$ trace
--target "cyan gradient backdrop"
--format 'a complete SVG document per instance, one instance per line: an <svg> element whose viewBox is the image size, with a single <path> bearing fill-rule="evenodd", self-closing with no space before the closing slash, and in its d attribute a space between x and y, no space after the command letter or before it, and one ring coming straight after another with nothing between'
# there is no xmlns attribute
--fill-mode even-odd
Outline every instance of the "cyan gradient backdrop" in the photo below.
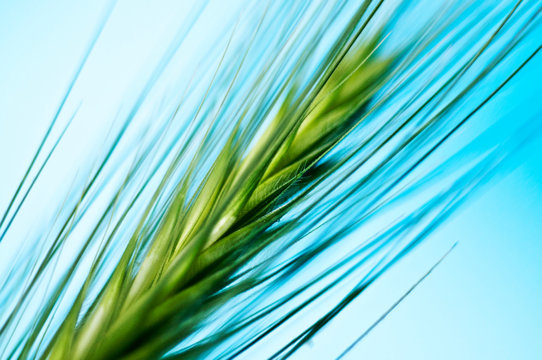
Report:
<svg viewBox="0 0 542 360"><path fill-rule="evenodd" d="M347 357L355 359L541 359L542 352L542 140L538 137L520 151L506 169L479 192L419 248L393 268L340 315L327 329L300 352L296 358L319 359L333 358L367 328L429 268L453 242L460 242L452 254ZM0 206L5 207L35 150L86 46L95 26L108 2L103 1L35 0L0 0L0 165ZM88 157L108 130L120 103L132 95L131 86L138 83L140 71L154 63L176 28L176 18L185 14L191 6L190 1L120 1L74 92L64 117L81 104L80 116L66 141L62 144L27 205L28 209L9 235L23 238L44 224L42 213L66 193L80 161ZM538 56L517 77L479 116L490 122L494 119L504 119L505 126L500 127L503 137L522 121L541 122L542 100L542 57ZM236 15L241 1L215 1L214 10L219 24ZM536 46L542 42L540 25L525 42ZM216 28L210 22L199 32L203 43ZM436 2L426 1L418 8L430 12ZM197 52L196 42L190 46Z"/></svg>

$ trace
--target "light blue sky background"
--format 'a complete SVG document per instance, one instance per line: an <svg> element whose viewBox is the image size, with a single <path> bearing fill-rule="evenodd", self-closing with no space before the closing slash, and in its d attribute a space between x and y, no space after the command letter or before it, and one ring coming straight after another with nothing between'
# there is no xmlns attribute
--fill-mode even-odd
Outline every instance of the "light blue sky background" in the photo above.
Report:
<svg viewBox="0 0 542 360"><path fill-rule="evenodd" d="M325 333L299 353L299 358L332 358L361 333L407 289L455 240L460 243L443 264L350 354L351 359L541 359L542 354L542 142L539 138L517 155L514 168L488 185L418 249L392 269L366 293L341 314ZM2 0L0 5L0 161L2 172L0 179L0 206L4 207L21 176L39 141L105 6L106 1L30 0ZM66 187L74 173L73 163L90 152L107 130L118 105L130 91L139 70L154 61L162 46L156 39L167 38L174 27L175 12L184 13L186 6L172 1L158 1L152 4L145 1L121 1L108 28L78 86L67 109L74 109L82 98L81 120L76 123L72 133L80 134L63 144L36 192L40 194L29 203L33 209L14 230L15 234L26 235L33 224L39 224L39 215ZM539 122L541 117L534 117L542 108L542 60L539 55L498 100L500 104L483 113L486 117L508 115L511 122L529 118ZM542 42L542 33L538 29L530 38L532 42ZM235 7L225 4L223 16L235 12Z"/></svg>

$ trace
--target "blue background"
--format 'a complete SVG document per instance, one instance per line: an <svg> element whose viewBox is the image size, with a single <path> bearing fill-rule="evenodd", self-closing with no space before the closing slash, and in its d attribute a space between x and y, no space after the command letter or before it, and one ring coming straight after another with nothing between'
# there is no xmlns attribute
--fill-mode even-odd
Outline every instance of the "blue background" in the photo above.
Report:
<svg viewBox="0 0 542 360"><path fill-rule="evenodd" d="M318 336L298 354L298 358L333 358L360 334L428 269L453 242L460 242L455 250L404 302L348 355L352 359L541 359L542 354L542 141L538 137L516 155L513 166L478 193L419 248L393 268L340 315L322 335ZM2 172L0 179L0 206L5 206L34 151L64 90L106 3L102 1L33 0L5 1L0 1L0 161ZM14 234L25 237L31 224L39 224L39 214L66 189L76 169L70 165L90 152L106 131L118 103L123 101L139 71L153 61L162 45L156 39L167 39L175 24L175 12L182 13L187 5L179 5L174 1L121 1L115 11L114 18L74 92L74 101L67 107L74 109L82 98L81 119L74 127L71 138L62 145L38 187L19 226L14 229ZM542 57L538 56L499 97L499 103L483 114L488 118L508 112L511 122L529 118L540 122L542 86ZM233 3L223 5L222 17L236 12ZM542 33L538 28L529 40L536 43L542 40Z"/></svg>

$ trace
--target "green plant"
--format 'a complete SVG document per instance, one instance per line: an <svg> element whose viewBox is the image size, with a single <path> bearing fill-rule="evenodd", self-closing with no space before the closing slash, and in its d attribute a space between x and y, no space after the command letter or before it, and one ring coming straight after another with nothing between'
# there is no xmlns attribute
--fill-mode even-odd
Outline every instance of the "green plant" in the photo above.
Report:
<svg viewBox="0 0 542 360"><path fill-rule="evenodd" d="M197 358L209 356L237 357L359 269L369 268L346 298L274 355L281 358L293 354L391 265L411 250L498 166L510 149L496 148L462 168L449 165L464 156L461 152L417 174L418 168L509 81L541 48L537 49L467 113L456 116L457 109L466 104L467 96L505 60L534 26L540 7L518 3L503 14L499 12L484 16L480 27L471 26L482 12L463 19L465 9L444 10L436 20L427 24L404 46L384 52L383 45L404 10L400 7L383 24L376 23L383 1L363 1L322 56L317 51L331 24L342 14L344 4L340 2L328 9L323 1L306 24L300 21L283 28L277 44L242 92L238 81L256 38L269 15L265 11L239 61L226 65L234 30L209 85L186 126L182 126L156 162L152 158L154 149L162 145L176 119L182 100L150 142L141 149L98 220L61 276L57 276L26 332L10 350L10 357L62 359L108 359ZM21 287L0 332L6 347L19 324L32 294L54 268L69 237L97 195L97 183L140 106L139 98L95 172L81 190L79 198L67 212L45 252L32 254L34 270L21 273L30 280ZM399 218L307 282L267 304L264 298L322 255L368 219L389 209L397 202L427 185L452 178L452 184L440 185L438 194ZM466 39L463 48L476 44L475 52L466 54L460 49L451 58L461 64L426 80L419 74L451 65L443 60L447 47L460 39ZM155 171L142 175L147 165L161 167L166 164L157 185L150 190ZM292 308L286 307L313 285L319 290ZM474 76L470 74L489 49L496 50ZM401 105L383 120L376 115L396 102ZM513 22L522 25L509 38L503 36ZM479 43L479 34L491 28L490 36ZM291 12L294 20L305 7L300 5ZM76 291L73 299L66 295L73 283ZM69 300L63 311L56 312L64 298ZM77 272L84 271L84 276L76 281ZM257 328L268 318L271 324ZM7 219L13 200L2 219ZM533 15L526 20L517 13ZM506 42L495 48L497 39ZM236 103L237 94L245 99ZM333 274L338 278L323 281Z"/></svg>

